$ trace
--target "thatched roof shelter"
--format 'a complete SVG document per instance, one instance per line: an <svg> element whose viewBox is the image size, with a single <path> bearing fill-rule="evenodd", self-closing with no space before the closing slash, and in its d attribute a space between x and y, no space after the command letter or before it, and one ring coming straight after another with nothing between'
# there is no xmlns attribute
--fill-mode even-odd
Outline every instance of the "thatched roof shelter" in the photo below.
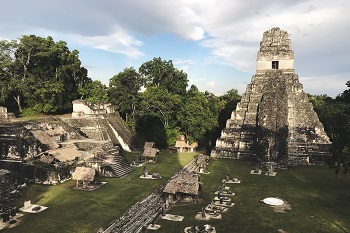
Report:
<svg viewBox="0 0 350 233"><path fill-rule="evenodd" d="M86 167L77 167L73 174L72 175L72 179L77 181L76 184L76 186L77 188L82 187L83 189L87 188L88 184L93 181L94 181L95 173L96 172L94 168Z"/></svg>
<svg viewBox="0 0 350 233"><path fill-rule="evenodd" d="M144 147L144 149L148 148L152 148L156 145L155 144L154 142L145 142Z"/></svg>
<svg viewBox="0 0 350 233"><path fill-rule="evenodd" d="M178 139L175 144L175 148L177 148L178 152L194 152L195 150L198 146L198 142L194 142L190 144L188 142L182 134Z"/></svg>
<svg viewBox="0 0 350 233"><path fill-rule="evenodd" d="M177 148L181 148L182 147L183 148L188 146L188 143L185 141L176 141L175 146Z"/></svg>
<svg viewBox="0 0 350 233"><path fill-rule="evenodd" d="M66 147L68 148L58 148L54 150L48 150L47 153L51 155L57 160L61 162L73 161L74 160L77 158L83 157L82 156L82 155L77 149L70 147Z"/></svg>
<svg viewBox="0 0 350 233"><path fill-rule="evenodd" d="M198 195L199 193L200 187L199 176L198 174L190 173L179 173L176 177L169 181L169 182L166 186L163 191L165 193L170 193L172 194L181 193L193 195Z"/></svg>
<svg viewBox="0 0 350 233"><path fill-rule="evenodd" d="M160 149L154 148L146 148L143 153L144 158L145 157L156 158L160 151L158 150Z"/></svg>
<svg viewBox="0 0 350 233"><path fill-rule="evenodd" d="M73 172L72 177L73 180L82 181L86 181L90 182L94 180L95 173L95 169L94 168L86 167L76 167L76 170Z"/></svg>

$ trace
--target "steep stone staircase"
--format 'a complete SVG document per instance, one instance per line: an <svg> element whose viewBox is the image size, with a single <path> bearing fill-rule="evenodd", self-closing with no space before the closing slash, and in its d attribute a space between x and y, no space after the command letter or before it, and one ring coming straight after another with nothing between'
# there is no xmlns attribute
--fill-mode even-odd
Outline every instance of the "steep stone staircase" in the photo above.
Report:
<svg viewBox="0 0 350 233"><path fill-rule="evenodd" d="M106 151L106 159L104 160L108 161L109 164L113 171L114 175L114 177L119 178L129 173L133 170L130 166L128 162L126 160L121 154L120 156L119 150L112 145L111 147L108 143L108 145L104 145L102 148Z"/></svg>
<svg viewBox="0 0 350 233"><path fill-rule="evenodd" d="M107 124L103 124L108 128L107 131L109 135L112 135L112 137L116 137L116 136L113 130L113 128L118 135L123 141L121 143L119 138L118 140L121 145L124 144L122 143L126 144L131 151L140 151L142 148L141 144L136 138L126 127L123 123L123 121L119 115L117 114L104 114L104 121L105 119Z"/></svg>

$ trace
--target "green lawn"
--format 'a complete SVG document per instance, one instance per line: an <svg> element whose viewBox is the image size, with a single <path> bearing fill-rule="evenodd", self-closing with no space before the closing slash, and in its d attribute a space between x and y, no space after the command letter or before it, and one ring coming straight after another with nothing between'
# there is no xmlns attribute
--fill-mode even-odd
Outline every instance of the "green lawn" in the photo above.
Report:
<svg viewBox="0 0 350 233"><path fill-rule="evenodd" d="M210 220L209 223L216 227L218 233L227 232L276 232L281 229L289 233L294 232L350 232L350 177L340 176L336 182L334 170L324 166L293 167L289 170L279 171L276 177L268 177L264 175L250 175L251 162L234 160L219 160L212 157L208 167L210 174L200 176L204 184L201 203L174 206L167 212L186 216L182 222L173 222L159 219L155 222L162 226L157 232L171 232L178 233L183 232L184 227L193 225L201 222L194 220L196 213L214 197L213 193L218 187L227 172L232 176L239 178L243 182L240 184L227 184L237 194L233 198L235 206L224 213L222 220ZM21 225L12 229L3 230L6 232L96 232L99 227L106 225L129 208L134 203L152 191L172 175L183 165L189 162L196 154L173 154L162 151L158 163L147 165L149 173L158 172L162 175L162 180L142 180L138 178L144 169L138 168L127 176L120 179L100 179L109 182L97 190L89 192L74 190L75 181L71 181L55 186L31 185L19 203L25 199L30 199L34 202L50 207L43 212L36 214L26 214ZM262 204L259 200L269 196L282 198L290 204L292 209L286 213L275 213L271 207ZM130 162L135 155L128 152L126 156Z"/></svg>
<svg viewBox="0 0 350 233"><path fill-rule="evenodd" d="M141 200L169 178L186 163L190 162L197 154L193 153L189 154L177 154L165 152L161 152L159 156L159 162L154 164L146 164L150 175L155 172L161 173L162 179L158 180L146 180L138 178L143 172L143 167L137 168L130 174L122 178L99 178L97 179L108 182L100 188L92 192L77 190L73 189L75 185L75 181L69 181L56 186L34 185L30 186L20 200L16 203L18 207L23 206L23 200L30 200L34 203L50 207L46 210L37 214L26 214L22 219L22 224L14 228L4 230L4 232L37 232L90 232L96 232L101 226L106 226L113 220L122 214L135 203ZM130 161L138 154L126 153L125 157Z"/></svg>
<svg viewBox="0 0 350 233"><path fill-rule="evenodd" d="M190 226L196 223L208 223L205 221L199 221L195 220L196 213L200 211L202 207L209 203L214 196L214 192L218 187L227 172L232 176L239 178L243 182L240 184L227 184L236 195L232 199L235 205L223 214L222 220L210 220L209 223L217 228L217 232L260 232L277 232L281 229L289 233L294 232L350 232L350 176L344 178L342 174L336 182L334 170L324 166L316 166L294 167L289 170L279 171L276 177L270 177L263 175L250 175L251 162L234 160L219 160L215 158L211 158L209 168L210 174L200 176L203 183L202 203L194 204L190 206L176 206L167 212L185 216L184 222L179 223L159 219L155 222L162 226L158 232L177 233L182 231L186 226ZM278 197L283 199L290 204L292 209L286 213L280 213L274 212L272 208L260 202L264 197Z"/></svg>

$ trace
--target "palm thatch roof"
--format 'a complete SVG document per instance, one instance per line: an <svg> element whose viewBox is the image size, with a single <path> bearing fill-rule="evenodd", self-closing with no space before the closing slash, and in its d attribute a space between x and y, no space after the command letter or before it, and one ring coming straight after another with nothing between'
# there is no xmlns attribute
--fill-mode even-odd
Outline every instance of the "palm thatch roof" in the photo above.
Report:
<svg viewBox="0 0 350 233"><path fill-rule="evenodd" d="M82 155L77 149L70 147L66 147L68 148L58 148L54 150L50 150L46 152L48 153L54 157L56 159L61 162L65 162L74 160L74 159L82 157Z"/></svg>
<svg viewBox="0 0 350 233"><path fill-rule="evenodd" d="M92 181L94 180L95 173L95 169L94 168L86 167L76 167L76 169L72 175L72 178L73 180Z"/></svg>
<svg viewBox="0 0 350 233"><path fill-rule="evenodd" d="M166 186L163 191L165 193L173 193L171 194L179 193L183 193L193 195L198 195L200 187L199 176L198 174L190 173L179 173L176 177L169 181L169 182Z"/></svg>
<svg viewBox="0 0 350 233"><path fill-rule="evenodd" d="M155 144L154 142L145 142L144 147L144 149L148 148L152 148L156 145Z"/></svg>
<svg viewBox="0 0 350 233"><path fill-rule="evenodd" d="M53 137L51 137L45 132L41 130L32 130L31 132L38 141L43 144L48 145L51 149L55 149L59 147L58 143L56 141Z"/></svg>
<svg viewBox="0 0 350 233"><path fill-rule="evenodd" d="M186 141L176 141L175 146L176 148L180 148L181 146L181 148L189 146L188 145Z"/></svg>
<svg viewBox="0 0 350 233"><path fill-rule="evenodd" d="M175 146L175 148L197 148L198 146L198 142L194 142L191 144L187 143L189 142L184 141L180 140L182 141L176 141Z"/></svg>
<svg viewBox="0 0 350 233"><path fill-rule="evenodd" d="M159 153L159 149L155 148L145 148L143 154L144 157L150 157L154 158L157 157L158 153Z"/></svg>

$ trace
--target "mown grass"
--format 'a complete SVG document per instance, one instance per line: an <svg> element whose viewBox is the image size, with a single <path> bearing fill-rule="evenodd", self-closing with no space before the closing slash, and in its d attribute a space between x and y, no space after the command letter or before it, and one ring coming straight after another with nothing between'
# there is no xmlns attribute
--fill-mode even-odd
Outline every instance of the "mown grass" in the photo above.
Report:
<svg viewBox="0 0 350 233"><path fill-rule="evenodd" d="M208 167L210 174L200 176L204 185L200 203L174 206L167 212L185 216L183 222L173 222L159 219L155 222L162 227L156 232L179 233L187 226L191 226L197 223L208 223L195 220L195 215L214 197L214 193L227 173L242 180L242 184L227 184L237 194L232 198L235 205L223 214L222 220L210 220L209 223L216 227L217 232L263 232L276 232L281 229L289 233L294 232L350 232L350 177L340 176L336 182L334 170L324 166L316 166L294 167L289 170L278 171L277 177L270 177L263 175L249 175L252 162L233 160L219 160L212 157ZM129 175L120 179L99 179L108 183L99 189L92 192L86 192L73 189L75 182L70 181L57 186L51 186L31 185L18 203L22 205L22 201L28 199L50 208L40 214L26 214L21 225L12 229L3 230L8 232L96 232L100 226L105 226L169 178L179 169L193 158L197 154L174 154L166 152L161 152L158 163L147 165L149 173L158 172L162 175L162 180L142 180L138 178L143 173L143 168L137 168ZM286 213L275 213L272 208L261 203L260 200L269 196L282 198L290 204L292 209ZM137 155L128 152L125 156L130 162Z"/></svg>
<svg viewBox="0 0 350 233"><path fill-rule="evenodd" d="M211 158L209 168L210 174L200 176L204 184L201 203L195 204L188 206L183 205L174 207L167 212L185 216L184 222L179 223L171 222L159 219L155 222L163 226L158 232L181 232L186 226L190 226L196 223L206 223L208 222L194 220L196 213L200 211L202 207L208 204L215 195L213 194L227 173L242 180L242 184L226 184L237 194L232 198L235 205L222 215L222 220L210 220L209 223L217 228L217 232L277 232L281 229L287 232L350 232L350 177L340 177L336 182L334 171L324 166L316 166L294 167L289 170L278 171L277 177L270 177L263 175L250 175L251 163L246 161L228 160L219 160ZM292 209L284 213L280 213L274 212L272 208L260 202L264 197L278 197L283 199L290 204Z"/></svg>
<svg viewBox="0 0 350 233"><path fill-rule="evenodd" d="M17 206L23 206L23 200L30 200L34 203L50 207L46 210L37 214L25 214L20 225L14 228L4 230L4 232L37 232L71 232L88 233L95 232L101 227L105 227L113 220L122 214L135 203L141 200L169 178L178 170L182 167L181 163L188 163L197 154L177 154L166 152L161 152L159 156L159 162L154 164L146 164L150 174L156 172L161 174L162 179L158 180L143 180L138 177L144 172L142 167L136 168L133 172L122 178L97 178L108 183L98 189L90 192L73 189L76 182L71 180L56 186L32 185L28 187L25 193L16 203ZM130 153L126 153L125 156L129 162L138 154Z"/></svg>

